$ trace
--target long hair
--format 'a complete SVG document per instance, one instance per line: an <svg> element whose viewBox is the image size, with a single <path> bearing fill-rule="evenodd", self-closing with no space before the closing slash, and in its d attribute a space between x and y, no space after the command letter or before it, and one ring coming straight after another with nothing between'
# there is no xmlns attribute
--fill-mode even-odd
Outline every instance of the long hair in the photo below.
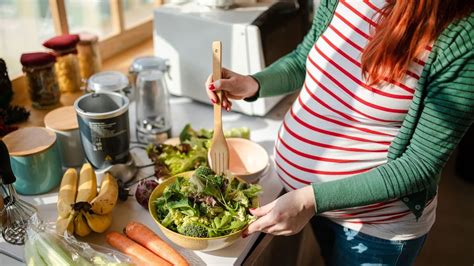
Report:
<svg viewBox="0 0 474 266"><path fill-rule="evenodd" d="M386 5L381 11L378 23L372 38L369 42L364 51L361 58L362 70L369 83L374 84L393 80L398 81L404 77L410 63L426 49L427 45L434 41L441 32L452 22L465 16L470 14L474 9L474 0L388 0Z"/></svg>

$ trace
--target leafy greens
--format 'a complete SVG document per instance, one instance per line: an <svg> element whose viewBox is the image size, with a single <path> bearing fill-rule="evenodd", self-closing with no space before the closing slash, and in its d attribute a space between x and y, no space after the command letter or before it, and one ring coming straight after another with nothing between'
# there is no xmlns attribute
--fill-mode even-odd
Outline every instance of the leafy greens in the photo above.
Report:
<svg viewBox="0 0 474 266"><path fill-rule="evenodd" d="M187 124L180 133L180 144L176 145L158 144L150 144L146 150L149 158L155 163L155 173L158 178L172 176L184 172L197 169L198 167L207 165L207 155L213 133L213 131L204 129L196 130L193 129L190 124ZM226 137L250 138L250 130L245 127L240 128L235 128L224 132Z"/></svg>
<svg viewBox="0 0 474 266"><path fill-rule="evenodd" d="M178 176L175 182L165 189L162 196L156 199L154 203L160 223L170 229L181 234L194 237L215 237L227 235L237 231L243 228L256 218L249 213L249 208L256 205L257 196L261 191L261 186L250 184L243 182L232 176L215 175L210 168L201 165L189 179Z"/></svg>

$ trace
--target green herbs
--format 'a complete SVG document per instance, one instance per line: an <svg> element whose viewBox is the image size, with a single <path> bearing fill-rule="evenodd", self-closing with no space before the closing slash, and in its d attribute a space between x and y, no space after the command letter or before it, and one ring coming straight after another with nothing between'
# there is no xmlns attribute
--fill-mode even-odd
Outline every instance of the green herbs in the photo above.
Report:
<svg viewBox="0 0 474 266"><path fill-rule="evenodd" d="M205 129L195 130L193 129L190 124L187 124L180 133L180 144L173 146L175 145L157 144L159 145L151 144L147 147L147 155L155 164L155 170L157 178L172 176L180 173L197 169L201 165L207 165L207 157L208 151L212 137L214 131ZM229 130L225 132L225 137L236 137L249 139L250 135L250 130L246 127Z"/></svg>
<svg viewBox="0 0 474 266"><path fill-rule="evenodd" d="M261 191L261 186L249 184L240 181L236 178L223 176L214 174L210 168L201 165L190 178L177 177L175 182L165 189L162 196L156 199L154 203L158 217L162 225L174 231L184 235L196 237L214 237L227 235L240 230L250 223L254 218L249 212L249 208L257 204L257 196Z"/></svg>

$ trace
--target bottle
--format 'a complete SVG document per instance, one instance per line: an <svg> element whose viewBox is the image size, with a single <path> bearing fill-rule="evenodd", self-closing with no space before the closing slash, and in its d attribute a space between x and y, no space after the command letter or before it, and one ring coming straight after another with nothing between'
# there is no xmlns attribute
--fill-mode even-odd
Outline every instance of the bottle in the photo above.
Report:
<svg viewBox="0 0 474 266"><path fill-rule="evenodd" d="M136 129L138 141L145 143L161 143L170 137L171 133L171 129L169 95L166 85L163 78L163 73L158 70L146 70L140 72L137 77L136 106Z"/></svg>
<svg viewBox="0 0 474 266"><path fill-rule="evenodd" d="M61 92L75 92L80 90L81 82L79 70L79 65L77 55L77 50L76 46L79 41L79 36L77 35L66 34L66 35L57 36L50 39L43 43L45 47L53 50L56 56L55 70L59 86Z"/></svg>
<svg viewBox="0 0 474 266"><path fill-rule="evenodd" d="M54 107L58 104L60 97L60 92L55 73L54 65L56 61L55 56L49 53L41 52L37 52L35 53L25 53L21 55L20 61L23 67L29 90L30 99L31 99L33 107L40 109L46 109Z"/></svg>
<svg viewBox="0 0 474 266"><path fill-rule="evenodd" d="M84 82L88 79L94 74L100 71L101 67L101 59L98 44L98 36L93 34L85 33L81 33L79 36L79 42L77 45L79 65L80 73L81 77Z"/></svg>
<svg viewBox="0 0 474 266"><path fill-rule="evenodd" d="M153 56L141 56L143 57L138 57L134 59L134 60L129 68L129 76L130 82L132 86L131 91L131 98L135 98L134 94L136 90L136 82L138 74L142 71L149 70L159 70L164 74L168 73L168 68L169 68L168 64L166 60L159 57Z"/></svg>

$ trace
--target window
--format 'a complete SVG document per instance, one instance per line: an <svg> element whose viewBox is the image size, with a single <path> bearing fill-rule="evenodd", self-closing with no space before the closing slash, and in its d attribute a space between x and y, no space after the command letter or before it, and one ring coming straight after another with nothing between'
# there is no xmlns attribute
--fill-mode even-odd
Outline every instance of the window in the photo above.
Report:
<svg viewBox="0 0 474 266"><path fill-rule="evenodd" d="M100 39L107 36L111 35L114 31L111 17L110 0L89 0L85 1L81 0L66 0L65 2L67 19L69 28L69 32L73 33L86 32L90 32L98 35Z"/></svg>
<svg viewBox="0 0 474 266"><path fill-rule="evenodd" d="M44 41L56 35L66 33L78 33L84 31L96 33L99 37L102 59L106 59L121 51L152 37L152 20L153 8L159 4L161 0L0 0L0 57L6 61L10 77L13 79L21 75L20 54L27 52L43 51L46 49L41 45Z"/></svg>
<svg viewBox="0 0 474 266"><path fill-rule="evenodd" d="M154 2L153 0L122 0L125 16L125 27L128 28L132 27L144 21L152 19L153 14Z"/></svg>
<svg viewBox="0 0 474 266"><path fill-rule="evenodd" d="M20 55L24 52L45 50L42 46L43 41L55 35L51 14L49 7L48 0L0 0L0 57L6 61L10 78L17 76L21 73Z"/></svg>

